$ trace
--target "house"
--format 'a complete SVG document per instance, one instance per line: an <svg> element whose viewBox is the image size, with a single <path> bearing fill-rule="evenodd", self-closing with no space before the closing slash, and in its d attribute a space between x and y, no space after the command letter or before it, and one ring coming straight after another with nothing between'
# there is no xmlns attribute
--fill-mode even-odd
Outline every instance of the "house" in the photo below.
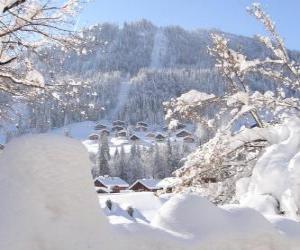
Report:
<svg viewBox="0 0 300 250"><path fill-rule="evenodd" d="M144 132L148 130L148 127L146 126L138 125L135 127L135 131L142 132Z"/></svg>
<svg viewBox="0 0 300 250"><path fill-rule="evenodd" d="M194 143L195 141L195 139L191 136L187 136L183 138L183 141L187 143Z"/></svg>
<svg viewBox="0 0 300 250"><path fill-rule="evenodd" d="M171 193L173 192L175 187L181 183L181 180L179 178L175 177L167 177L162 180L157 184L157 188L161 189L165 191L167 192L165 193Z"/></svg>
<svg viewBox="0 0 300 250"><path fill-rule="evenodd" d="M95 125L97 126L94 127L95 130L100 130L107 129L107 126L99 123Z"/></svg>
<svg viewBox="0 0 300 250"><path fill-rule="evenodd" d="M167 136L165 136L160 133L158 133L155 137L156 141L164 141L166 137Z"/></svg>
<svg viewBox="0 0 300 250"><path fill-rule="evenodd" d="M135 141L141 140L140 139L140 138L134 134L130 137L130 140Z"/></svg>
<svg viewBox="0 0 300 250"><path fill-rule="evenodd" d="M187 126L185 124L178 122L177 126L176 127L177 130L183 129Z"/></svg>
<svg viewBox="0 0 300 250"><path fill-rule="evenodd" d="M146 122L140 121L139 123L138 121L136 125L139 126L148 127L148 124Z"/></svg>
<svg viewBox="0 0 300 250"><path fill-rule="evenodd" d="M156 134L151 132L146 135L146 136L150 138L155 138L156 135L154 135Z"/></svg>
<svg viewBox="0 0 300 250"><path fill-rule="evenodd" d="M99 134L93 133L94 134L90 134L88 137L88 139L94 141L98 141L100 137Z"/></svg>
<svg viewBox="0 0 300 250"><path fill-rule="evenodd" d="M127 137L127 131L126 130L122 130L118 132L117 135L119 137Z"/></svg>
<svg viewBox="0 0 300 250"><path fill-rule="evenodd" d="M112 131L115 131L113 132L118 131L124 130L124 127L119 125L116 125L112 127Z"/></svg>
<svg viewBox="0 0 300 250"><path fill-rule="evenodd" d="M4 150L5 146L2 144L0 144L0 150Z"/></svg>
<svg viewBox="0 0 300 250"><path fill-rule="evenodd" d="M189 136L193 135L189 132L185 130L182 130L176 134L176 137L183 137Z"/></svg>
<svg viewBox="0 0 300 250"><path fill-rule="evenodd" d="M160 181L161 180L151 179L138 179L129 187L129 191L130 190L137 192L155 192L162 188L158 188L157 185Z"/></svg>
<svg viewBox="0 0 300 250"><path fill-rule="evenodd" d="M105 136L109 136L110 135L110 131L106 129L103 129L99 131L99 133L100 135L105 134L107 135Z"/></svg>
<svg viewBox="0 0 300 250"><path fill-rule="evenodd" d="M129 184L120 178L118 177L103 176L99 176L94 180L94 184L98 189L98 190L102 189L101 190L100 192L105 191L103 192L114 193L118 193L121 191L126 190L129 186Z"/></svg>
<svg viewBox="0 0 300 250"><path fill-rule="evenodd" d="M115 126L120 126L125 127L126 125L126 123L125 122L120 120L115 120L117 121L113 121L112 125Z"/></svg>

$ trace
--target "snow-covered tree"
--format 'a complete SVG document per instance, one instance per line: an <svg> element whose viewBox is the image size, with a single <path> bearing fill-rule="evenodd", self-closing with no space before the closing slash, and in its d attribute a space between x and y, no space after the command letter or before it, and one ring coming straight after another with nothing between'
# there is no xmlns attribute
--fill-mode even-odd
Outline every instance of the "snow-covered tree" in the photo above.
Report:
<svg viewBox="0 0 300 250"><path fill-rule="evenodd" d="M98 143L98 150L96 158L96 168L99 172L98 176L99 175L102 176L106 175L110 175L110 171L111 173L109 166L110 155L108 139L107 135L105 133L101 133Z"/></svg>
<svg viewBox="0 0 300 250"><path fill-rule="evenodd" d="M226 92L221 96L195 91L191 91L164 104L168 113L166 117L169 121L181 117L187 118L201 124L202 128L211 133L210 139L189 156L184 166L175 172L182 180L182 185L177 189L181 191L187 189L203 192L203 188L208 188L210 182L219 182L222 186L209 193L216 202L230 201L235 191L235 183L239 178L251 175L253 167L263 149L268 143L267 139L259 133L259 129L281 121L282 114L299 112L299 99L295 96L288 97L285 92L290 89L298 90L298 81L299 67L295 61L290 60L287 50L284 45L283 41L278 34L272 21L259 5L255 4L249 8L249 12L262 22L271 37L259 37L264 46L270 51L272 57L249 59L242 53L229 48L229 40L219 34L211 34L212 46L208 51L216 58L216 67L227 81L228 87ZM276 84L275 93L268 91L262 93L251 89L251 77L256 75L272 79ZM238 132L242 126L249 124L249 119L253 121L250 125L257 128L242 130ZM214 114L209 115L205 112L208 108L214 110Z"/></svg>

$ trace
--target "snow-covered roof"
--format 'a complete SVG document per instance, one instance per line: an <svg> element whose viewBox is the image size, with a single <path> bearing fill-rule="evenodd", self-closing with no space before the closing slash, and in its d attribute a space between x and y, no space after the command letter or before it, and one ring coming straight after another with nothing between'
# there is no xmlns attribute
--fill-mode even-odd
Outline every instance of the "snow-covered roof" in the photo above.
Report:
<svg viewBox="0 0 300 250"><path fill-rule="evenodd" d="M179 184L180 183L180 179L179 179L175 177L169 177L165 178L162 180L157 184L157 188L166 188L173 187Z"/></svg>
<svg viewBox="0 0 300 250"><path fill-rule="evenodd" d="M183 94L178 98L177 99L186 103L191 104L199 102L208 100L213 98L216 96L213 94L208 94L204 92L200 92L196 90L190 90L190 91L184 94Z"/></svg>
<svg viewBox="0 0 300 250"><path fill-rule="evenodd" d="M138 183L140 183L146 187L146 188L151 189L155 189L157 188L157 184L161 181L160 180L154 179L139 179L135 181L129 188L129 189L131 188Z"/></svg>
<svg viewBox="0 0 300 250"><path fill-rule="evenodd" d="M125 181L118 177L102 176L98 176L94 181L98 180L100 182L105 186L108 188L113 188L111 187L117 186L126 188L129 187L129 184Z"/></svg>

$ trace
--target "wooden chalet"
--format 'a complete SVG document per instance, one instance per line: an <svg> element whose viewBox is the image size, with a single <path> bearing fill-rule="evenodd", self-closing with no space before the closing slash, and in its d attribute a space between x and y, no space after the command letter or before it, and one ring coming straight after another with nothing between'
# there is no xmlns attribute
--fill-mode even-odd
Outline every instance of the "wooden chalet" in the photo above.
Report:
<svg viewBox="0 0 300 250"><path fill-rule="evenodd" d="M127 131L126 130L122 130L118 132L117 135L119 137L127 137Z"/></svg>
<svg viewBox="0 0 300 250"><path fill-rule="evenodd" d="M155 138L156 134L151 132L146 135L146 136L150 138Z"/></svg>
<svg viewBox="0 0 300 250"><path fill-rule="evenodd" d="M176 134L176 137L182 137L182 138L187 136L191 136L193 135L189 132L185 130L182 130Z"/></svg>
<svg viewBox="0 0 300 250"><path fill-rule="evenodd" d="M130 138L131 141L139 141L140 139L137 135L133 134Z"/></svg>
<svg viewBox="0 0 300 250"><path fill-rule="evenodd" d="M166 136L162 135L164 134L158 133L155 137L156 141L164 141L165 140Z"/></svg>
<svg viewBox="0 0 300 250"><path fill-rule="evenodd" d="M107 136L109 136L110 135L110 131L106 129L103 129L99 131L99 133L100 135L105 134Z"/></svg>
<svg viewBox="0 0 300 250"><path fill-rule="evenodd" d="M157 187L163 190L167 193L172 193L174 191L175 187L179 185L181 182L179 178L175 177L169 177L162 179L157 185Z"/></svg>
<svg viewBox="0 0 300 250"><path fill-rule="evenodd" d="M107 126L103 124L100 123L96 124L97 125L93 128L96 130L100 130L107 129Z"/></svg>
<svg viewBox="0 0 300 250"><path fill-rule="evenodd" d="M88 139L94 141L98 141L100 137L100 135L95 133L91 134L88 136Z"/></svg>
<svg viewBox="0 0 300 250"><path fill-rule="evenodd" d="M135 127L135 131L141 132L145 132L149 129L148 128L147 126L138 125Z"/></svg>
<svg viewBox="0 0 300 250"><path fill-rule="evenodd" d="M115 121L113 121L112 125L115 126L120 126L125 127L126 125L125 121L117 120Z"/></svg>
<svg viewBox="0 0 300 250"><path fill-rule="evenodd" d="M160 189L162 188L158 187L157 188L157 184L161 181L160 180L152 179L140 179L136 181L129 187L129 191L130 190L137 192L155 192Z"/></svg>
<svg viewBox="0 0 300 250"><path fill-rule="evenodd" d="M137 122L136 126L139 126L148 127L148 124L146 122L140 121L138 122Z"/></svg>
<svg viewBox="0 0 300 250"><path fill-rule="evenodd" d="M103 176L99 176L94 180L94 184L96 188L98 193L105 193L105 192L110 193L118 193L121 191L128 189L129 185L127 182L118 177Z"/></svg>
<svg viewBox="0 0 300 250"><path fill-rule="evenodd" d="M119 125L116 125L112 127L112 131L116 132L117 130L117 132L120 131L124 130L124 127Z"/></svg>

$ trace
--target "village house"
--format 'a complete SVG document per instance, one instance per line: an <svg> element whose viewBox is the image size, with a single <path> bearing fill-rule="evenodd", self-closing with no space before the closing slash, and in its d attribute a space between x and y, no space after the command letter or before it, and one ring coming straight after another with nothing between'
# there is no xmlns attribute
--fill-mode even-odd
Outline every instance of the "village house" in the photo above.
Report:
<svg viewBox="0 0 300 250"><path fill-rule="evenodd" d="M161 180L151 179L138 179L129 187L129 191L130 190L137 192L145 192L143 191L150 192L155 192L162 188L157 187L157 185L160 181Z"/></svg>
<svg viewBox="0 0 300 250"><path fill-rule="evenodd" d="M110 135L110 131L106 129L103 129L99 131L99 133L100 135L105 134L107 136L109 136Z"/></svg>
<svg viewBox="0 0 300 250"><path fill-rule="evenodd" d="M122 130L118 132L117 135L119 137L127 137L127 131L126 130Z"/></svg>
<svg viewBox="0 0 300 250"><path fill-rule="evenodd" d="M173 192L175 187L180 184L180 179L176 177L167 177L162 180L157 184L157 188L158 188L166 192L167 193L171 193Z"/></svg>
<svg viewBox="0 0 300 250"><path fill-rule="evenodd" d="M195 139L191 136L187 136L183 138L183 141L187 143L194 143L195 141Z"/></svg>
<svg viewBox="0 0 300 250"><path fill-rule="evenodd" d="M107 129L107 126L99 123L95 125L97 126L94 127L95 130L100 130Z"/></svg>
<svg viewBox="0 0 300 250"><path fill-rule="evenodd" d="M122 191L127 189L129 186L129 184L125 181L118 177L102 176L100 176L95 179L94 180L94 184L96 188L98 193L106 193L104 192L111 193L118 193Z"/></svg>
<svg viewBox="0 0 300 250"><path fill-rule="evenodd" d="M94 141L98 141L100 137L99 134L93 133L94 134L90 134L88 137L88 139Z"/></svg>
<svg viewBox="0 0 300 250"><path fill-rule="evenodd" d="M141 140L140 139L137 135L133 134L130 138L130 140L135 141Z"/></svg>
<svg viewBox="0 0 300 250"><path fill-rule="evenodd" d="M137 122L136 126L139 126L148 127L148 124L146 122L140 121L138 122Z"/></svg>
<svg viewBox="0 0 300 250"><path fill-rule="evenodd" d="M120 126L125 127L126 125L125 121L117 120L115 121L113 121L112 125L115 126Z"/></svg>
<svg viewBox="0 0 300 250"><path fill-rule="evenodd" d="M148 128L147 126L138 125L135 127L135 131L141 132L145 132L149 129Z"/></svg>
<svg viewBox="0 0 300 250"><path fill-rule="evenodd" d="M113 132L118 131L124 130L124 127L119 125L116 125L112 127L112 131L115 131Z"/></svg>
<svg viewBox="0 0 300 250"><path fill-rule="evenodd" d="M151 132L146 135L146 136L150 138L155 138L156 135L154 135L156 134Z"/></svg>
<svg viewBox="0 0 300 250"><path fill-rule="evenodd" d="M189 132L185 130L182 130L176 134L176 137L183 137L189 136L193 135Z"/></svg>
<svg viewBox="0 0 300 250"><path fill-rule="evenodd" d="M160 141L160 142L165 140L166 136L162 135L164 134L158 133L155 137L156 141Z"/></svg>

